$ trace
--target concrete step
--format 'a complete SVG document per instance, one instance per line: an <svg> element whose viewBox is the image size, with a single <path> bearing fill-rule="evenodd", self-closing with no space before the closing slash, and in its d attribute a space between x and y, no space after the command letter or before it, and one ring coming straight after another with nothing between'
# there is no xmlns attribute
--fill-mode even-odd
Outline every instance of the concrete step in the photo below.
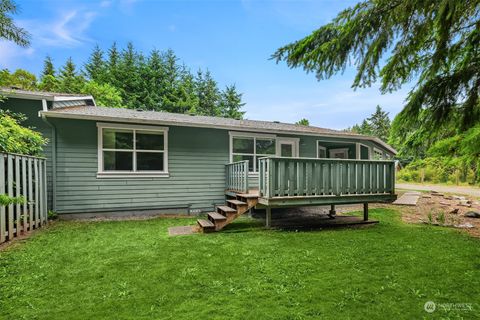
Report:
<svg viewBox="0 0 480 320"><path fill-rule="evenodd" d="M222 222L226 220L227 218L223 215L219 213L215 212L210 212L209 214L208 212L208 217L209 221L213 222L214 224L217 221L222 221Z"/></svg>
<svg viewBox="0 0 480 320"><path fill-rule="evenodd" d="M226 214L232 213L236 213L237 211L237 210L227 206L218 206L217 209L218 212L222 212Z"/></svg>

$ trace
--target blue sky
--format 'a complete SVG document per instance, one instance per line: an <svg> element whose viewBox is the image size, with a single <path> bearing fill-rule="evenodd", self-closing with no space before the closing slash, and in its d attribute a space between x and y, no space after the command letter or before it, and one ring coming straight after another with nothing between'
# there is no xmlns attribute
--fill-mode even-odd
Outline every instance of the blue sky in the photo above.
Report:
<svg viewBox="0 0 480 320"><path fill-rule="evenodd" d="M70 55L77 62L85 63L95 43L106 50L115 40L121 47L131 40L137 49L146 53L155 48L160 50L173 49L179 58L194 71L199 68L210 70L221 87L233 83L244 95L246 117L250 119L271 120L293 122L306 117L312 125L340 129L351 126L371 114L378 103L393 116L400 111L407 94L409 87L388 95L381 95L377 86L355 91L350 87L353 79L353 68L330 79L318 82L313 74L307 74L300 70L289 69L284 63L277 64L268 58L278 47L303 37L330 20L341 10L352 5L355 1L320 0L314 1L265 1L245 0L203 1L117 0L90 1L50 0L16 0L21 8L20 14L15 17L17 22L32 33L32 46L26 49L20 48L10 43L0 43L0 68L23 68L38 74L41 70L44 57L48 54L52 56L56 65L60 67Z"/></svg>

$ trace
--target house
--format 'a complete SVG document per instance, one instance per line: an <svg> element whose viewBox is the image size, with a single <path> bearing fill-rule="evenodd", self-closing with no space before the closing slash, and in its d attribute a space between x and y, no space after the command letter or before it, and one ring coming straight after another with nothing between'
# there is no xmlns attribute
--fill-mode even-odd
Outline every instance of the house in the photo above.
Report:
<svg viewBox="0 0 480 320"><path fill-rule="evenodd" d="M3 89L0 93L7 98L0 107L25 114L28 118L26 125L34 127L50 140L44 151L48 162L47 169L49 194L48 207L60 214L121 214L125 212L149 213L154 212L196 213L208 211L230 199L229 204L235 208L235 195L239 193L247 194L253 190L258 195L254 205L267 207L391 201L394 197L394 168L392 159L396 152L393 148L378 138L329 129L270 121L241 120L161 112L99 107L91 96L62 94Z"/></svg>

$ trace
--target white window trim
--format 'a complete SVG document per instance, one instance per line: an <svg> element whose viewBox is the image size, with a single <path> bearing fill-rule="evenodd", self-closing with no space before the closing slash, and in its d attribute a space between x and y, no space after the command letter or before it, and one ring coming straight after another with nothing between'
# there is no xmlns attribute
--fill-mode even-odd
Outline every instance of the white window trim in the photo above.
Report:
<svg viewBox="0 0 480 320"><path fill-rule="evenodd" d="M361 159L361 146L363 146L367 148L368 152L368 160L372 159L372 152L371 147L362 143L357 143L357 159Z"/></svg>
<svg viewBox="0 0 480 320"><path fill-rule="evenodd" d="M276 141L277 137L276 135L256 133L242 132L229 131L229 159L230 163L233 162L233 139L234 137L243 138L253 138L254 140L254 153L252 154L234 153L237 155L244 155L253 156L255 160L256 155L257 157L256 148L256 140L257 138L262 139L273 139ZM258 176L258 172L256 171L250 172L249 170L249 176ZM256 163L253 164L253 168L255 171L256 167ZM265 156L272 156L270 155L262 155ZM262 156L261 154L257 156Z"/></svg>
<svg viewBox="0 0 480 320"><path fill-rule="evenodd" d="M349 159L349 153L348 155L349 148L336 148L334 149L329 149L329 157L332 158L333 158L332 154L338 152L344 152L346 154L346 158L344 159Z"/></svg>
<svg viewBox="0 0 480 320"><path fill-rule="evenodd" d="M319 149L321 149L325 151L325 155L327 156L327 151L326 147L320 145L320 141L317 141L317 147L316 154L316 158L320 158L319 155Z"/></svg>
<svg viewBox="0 0 480 320"><path fill-rule="evenodd" d="M105 123L97 122L97 135L98 143L97 147L98 153L97 157L98 159L97 178L146 178L169 177L168 164L168 127L123 124ZM163 153L164 161L164 171L105 171L103 169L103 128L111 129L140 131L161 132L164 138L164 151L154 150L140 150L142 151L158 153ZM133 157L133 166L136 167L136 157ZM135 148L130 151L134 152Z"/></svg>
<svg viewBox="0 0 480 320"><path fill-rule="evenodd" d="M291 144L293 145L292 156L296 158L300 157L299 156L299 144L300 138L284 137L277 137L276 140L276 156L281 156L281 144Z"/></svg>

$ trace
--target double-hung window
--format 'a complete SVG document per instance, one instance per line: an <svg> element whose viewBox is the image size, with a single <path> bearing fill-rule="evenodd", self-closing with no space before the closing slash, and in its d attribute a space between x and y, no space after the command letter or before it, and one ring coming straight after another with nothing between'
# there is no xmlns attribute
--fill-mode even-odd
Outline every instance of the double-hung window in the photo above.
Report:
<svg viewBox="0 0 480 320"><path fill-rule="evenodd" d="M100 176L137 175L168 175L168 152L167 148L168 136L168 129L164 128L130 125L124 125L104 124L98 123L99 147L99 166L98 170Z"/></svg>
<svg viewBox="0 0 480 320"><path fill-rule="evenodd" d="M255 135L239 134L231 133L231 158L233 162L245 160L249 160L249 172L258 172L258 159L263 157L275 155L276 153L276 142L274 136L262 135Z"/></svg>

